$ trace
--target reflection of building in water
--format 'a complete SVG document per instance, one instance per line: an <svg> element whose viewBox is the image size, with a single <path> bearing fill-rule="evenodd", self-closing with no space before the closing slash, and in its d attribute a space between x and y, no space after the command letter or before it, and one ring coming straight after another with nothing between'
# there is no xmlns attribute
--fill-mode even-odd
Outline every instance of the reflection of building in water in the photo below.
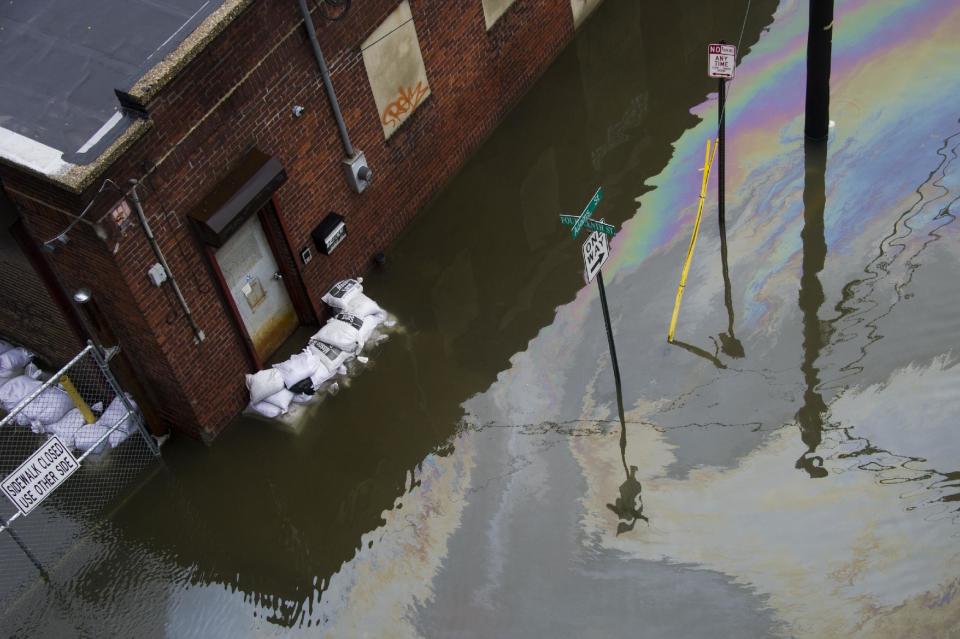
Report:
<svg viewBox="0 0 960 639"><path fill-rule="evenodd" d="M823 458L815 454L822 438L823 416L827 409L824 399L817 389L819 382L819 370L815 365L825 341L818 315L819 308L824 303L824 294L818 275L823 269L827 250L824 233L825 185L826 141L814 141L807 139L805 143L805 181L803 194L804 212L804 227L801 233L803 248L799 303L803 318L803 360L801 366L805 381L804 401L796 416L801 432L801 438L807 449L795 464L798 469L803 469L813 478L825 477L828 473L823 466Z"/></svg>
<svg viewBox="0 0 960 639"><path fill-rule="evenodd" d="M643 515L643 506L641 494L642 487L640 482L636 478L637 466L628 467L625 459L626 443L626 434L625 423L621 420L621 435L620 439L621 459L626 476L625 481L619 486L619 495L612 504L606 504L607 508L618 516L617 535L633 530L637 520L649 521L647 517Z"/></svg>

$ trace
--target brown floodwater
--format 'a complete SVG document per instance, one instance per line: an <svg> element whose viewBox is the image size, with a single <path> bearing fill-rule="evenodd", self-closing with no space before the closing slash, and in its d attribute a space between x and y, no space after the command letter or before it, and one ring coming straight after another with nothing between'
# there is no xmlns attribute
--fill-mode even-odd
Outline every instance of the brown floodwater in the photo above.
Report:
<svg viewBox="0 0 960 639"><path fill-rule="evenodd" d="M224 637L960 637L960 558L958 554L960 367L954 341L960 330L960 248L955 220L960 192L960 39L960 7L950 0L837 2L834 35L830 139L820 144L803 141L806 3L763 0L728 2L659 3L605 0L572 42L449 185L417 217L363 284L367 293L398 318L398 324L340 386L290 426L242 417L209 448L179 437L165 445L162 465L49 573L56 586L31 588L0 616L1 633L13 636ZM728 91L725 243L718 232L714 171L673 345L665 338L696 209L705 141L716 134L716 81L706 78L706 43L740 38L741 63ZM625 422L621 424L597 288L583 283L580 245L557 215L579 212L601 184L605 192L596 214L619 229L604 274L622 379ZM310 333L304 329L286 347L297 351Z"/></svg>

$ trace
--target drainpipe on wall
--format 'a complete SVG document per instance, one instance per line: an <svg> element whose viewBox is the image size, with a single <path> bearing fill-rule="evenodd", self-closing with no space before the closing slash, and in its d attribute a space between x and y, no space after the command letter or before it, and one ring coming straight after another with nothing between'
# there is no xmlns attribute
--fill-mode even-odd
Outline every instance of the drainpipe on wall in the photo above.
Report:
<svg viewBox="0 0 960 639"><path fill-rule="evenodd" d="M326 63L321 50L306 0L298 0L299 6L314 55L320 70L325 89L339 132L343 148L346 156L343 161L347 181L357 193L361 193L369 184L372 178L372 172L368 166L363 153L355 150L350 140Z"/></svg>
<svg viewBox="0 0 960 639"><path fill-rule="evenodd" d="M172 286L176 297L195 335L195 343L200 344L205 338L205 334L197 325L186 301L153 234L145 215L136 189L138 182L131 179L130 197L137 215L148 241Z"/></svg>

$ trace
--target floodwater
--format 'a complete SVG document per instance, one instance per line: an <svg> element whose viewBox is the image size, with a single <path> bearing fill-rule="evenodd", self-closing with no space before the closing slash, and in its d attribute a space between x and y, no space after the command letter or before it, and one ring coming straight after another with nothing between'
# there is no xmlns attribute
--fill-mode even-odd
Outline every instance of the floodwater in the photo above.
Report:
<svg viewBox="0 0 960 639"><path fill-rule="evenodd" d="M60 600L41 590L3 616L4 631L16 636L229 637L960 637L960 436L960 367L954 341L960 330L960 251L955 216L960 189L960 6L952 0L845 0L836 4L830 140L826 145L804 144L803 131L806 2L752 1L728 105L726 262L717 228L716 181L712 181L674 343L666 342L667 326L697 204L705 141L716 133L716 84L705 76L705 43L739 37L744 5L730 2L663 3L605 0L573 42L450 185L417 218L365 282L367 292L400 319L401 330L372 351L370 364L339 393L324 400L295 431L242 420L209 449L179 438L164 447L164 464L64 566ZM606 192L596 214L619 227L604 274L622 375L626 423L621 427L596 285L583 285L580 246L556 215L579 212L599 184Z"/></svg>

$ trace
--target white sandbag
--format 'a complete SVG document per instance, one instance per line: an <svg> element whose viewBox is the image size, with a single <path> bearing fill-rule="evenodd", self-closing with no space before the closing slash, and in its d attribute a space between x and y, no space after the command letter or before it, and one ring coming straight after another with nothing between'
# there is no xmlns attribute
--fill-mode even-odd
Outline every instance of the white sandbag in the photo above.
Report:
<svg viewBox="0 0 960 639"><path fill-rule="evenodd" d="M324 365L319 357L309 348L306 348L302 351L292 356L288 360L273 365L273 368L279 371L282 377L284 386L289 389L299 382L312 376L316 370Z"/></svg>
<svg viewBox="0 0 960 639"><path fill-rule="evenodd" d="M117 427L117 431L130 432L135 428L135 422L132 416L124 418L127 414L127 407L118 395L111 402L107 408L99 417L96 423L109 429L113 427L123 420L121 424ZM126 398L130 403L135 412L139 410L136 404L133 400L132 396L126 393Z"/></svg>
<svg viewBox="0 0 960 639"><path fill-rule="evenodd" d="M31 430L35 434L45 434L47 431L47 426L37 420L33 420L28 424Z"/></svg>
<svg viewBox="0 0 960 639"><path fill-rule="evenodd" d="M331 307L338 310L346 310L349 304L355 296L362 293L363 288L361 284L362 278L357 279L348 279L340 281L330 288L328 292L322 296L322 301Z"/></svg>
<svg viewBox="0 0 960 639"><path fill-rule="evenodd" d="M128 438L131 434L131 432L122 430L123 429L118 429L110 433L108 437L108 441L111 447L111 448L115 448Z"/></svg>
<svg viewBox="0 0 960 639"><path fill-rule="evenodd" d="M298 404L308 404L318 397L314 394L301 393L293 395L293 403Z"/></svg>
<svg viewBox="0 0 960 639"><path fill-rule="evenodd" d="M36 380L44 381L49 378L43 371L32 362L29 362L24 369L24 374Z"/></svg>
<svg viewBox="0 0 960 639"><path fill-rule="evenodd" d="M8 350L0 355L0 373L12 371L18 371L24 368L32 359L33 353L21 347L17 347Z"/></svg>
<svg viewBox="0 0 960 639"><path fill-rule="evenodd" d="M330 371L335 371L346 361L351 358L350 354L337 347L323 342L314 336L309 342L308 348L318 356L325 367Z"/></svg>
<svg viewBox="0 0 960 639"><path fill-rule="evenodd" d="M279 370L272 368L246 375L246 385L250 393L251 404L256 404L263 401L265 398L275 394L284 388L284 382Z"/></svg>
<svg viewBox="0 0 960 639"><path fill-rule="evenodd" d="M66 392L54 386L45 389L18 414L18 418L23 417L27 422L38 421L44 424L51 424L63 418L75 405Z"/></svg>
<svg viewBox="0 0 960 639"><path fill-rule="evenodd" d="M366 340L379 322L374 317L362 318L346 312L340 312L328 321L314 337L320 341L337 347L352 354L361 351Z"/></svg>
<svg viewBox="0 0 960 639"><path fill-rule="evenodd" d="M289 409L289 407L295 395L288 389L285 388L277 393L265 399L264 402L271 404L281 409L282 412L286 413Z"/></svg>
<svg viewBox="0 0 960 639"><path fill-rule="evenodd" d="M43 383L24 375L21 375L7 380L0 388L0 405L5 411L10 412L20 401L39 388Z"/></svg>
<svg viewBox="0 0 960 639"><path fill-rule="evenodd" d="M251 403L248 407L249 410L262 416L268 418L276 418L283 414L283 411L278 407L264 401L257 403Z"/></svg>
<svg viewBox="0 0 960 639"><path fill-rule="evenodd" d="M75 448L75 437L77 433L82 427L86 426L86 422L80 410L75 408L68 412L63 418L56 422L46 426L47 432L58 436L63 445L69 448Z"/></svg>
<svg viewBox="0 0 960 639"><path fill-rule="evenodd" d="M107 427L97 424L85 425L78 430L75 437L75 445L77 449L82 452L91 451L91 454L99 454L105 451L109 446L109 442L106 437L100 444L97 444L98 440L108 434L109 430Z"/></svg>
<svg viewBox="0 0 960 639"><path fill-rule="evenodd" d="M310 378L312 387L316 391L323 383L331 378L336 374L337 370L331 371L324 366L320 366Z"/></svg>
<svg viewBox="0 0 960 639"><path fill-rule="evenodd" d="M375 302L363 293L359 293L354 295L345 310L352 314L362 318L375 317L381 322L386 319L387 313Z"/></svg>
<svg viewBox="0 0 960 639"><path fill-rule="evenodd" d="M0 355L14 348L14 345L1 339L0 340Z"/></svg>

